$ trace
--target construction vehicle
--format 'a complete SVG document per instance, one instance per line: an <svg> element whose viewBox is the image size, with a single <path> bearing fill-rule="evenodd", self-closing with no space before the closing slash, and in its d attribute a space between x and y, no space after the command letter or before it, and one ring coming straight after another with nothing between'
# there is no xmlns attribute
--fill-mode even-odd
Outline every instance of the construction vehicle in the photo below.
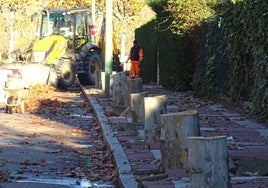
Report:
<svg viewBox="0 0 268 188"><path fill-rule="evenodd" d="M73 8L69 9L63 8L58 8L44 9L41 14L39 23L37 29L38 36L24 53L19 55L20 64L22 61L25 66L19 67L25 72L25 80L28 75L27 81L31 84L39 73L37 72L43 72L45 81L49 84L65 89L73 85L77 75L77 77L81 85L91 85L95 84L95 79L96 71L103 69L104 66L101 55L101 47L92 42L93 34L94 34L90 11L86 6L81 8ZM29 73L29 69L33 69L32 73Z"/></svg>
<svg viewBox="0 0 268 188"><path fill-rule="evenodd" d="M18 106L21 112L24 113L24 100L27 96L28 90L32 85L39 84L45 84L66 89L72 86L77 77L81 85L94 85L97 71L101 71L104 67L101 50L104 46L104 35L103 28L104 24L102 24L101 36L99 37L101 40L99 45L93 43L94 31L95 27L92 23L92 17L88 7L74 8L69 9L63 8L58 8L44 9L39 16L33 17L38 20L36 36L30 46L22 53L15 53L15 62L9 64L1 65L0 70L0 102L5 102L6 106L6 113L12 113ZM120 70L120 63L118 57L119 52L114 44L113 48L114 54L112 65L113 69Z"/></svg>

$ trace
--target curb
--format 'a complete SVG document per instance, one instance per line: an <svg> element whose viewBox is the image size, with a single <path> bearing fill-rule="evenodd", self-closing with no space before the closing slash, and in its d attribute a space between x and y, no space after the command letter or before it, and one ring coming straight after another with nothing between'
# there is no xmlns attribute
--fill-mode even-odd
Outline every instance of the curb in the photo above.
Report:
<svg viewBox="0 0 268 188"><path fill-rule="evenodd" d="M93 110L98 119L98 121L102 129L103 135L106 142L108 144L111 151L115 160L118 171L119 177L119 181L120 187L124 188L133 187L138 187L138 183L135 178L131 171L131 166L125 152L120 143L114 135L113 137L112 129L102 108L94 97L90 97L86 92L84 87L80 86L83 94L91 107Z"/></svg>
<svg viewBox="0 0 268 188"><path fill-rule="evenodd" d="M201 112L203 112L203 124L206 124L210 120L204 117L211 117L213 121L217 117L221 117L214 121L218 123L218 127L227 124L230 126L226 126L226 134L230 135L230 139L237 137L238 141L230 141L230 144L242 145L241 149L231 149L228 151L232 151L232 156L236 159L248 160L254 157L253 160L257 160L257 156L262 160L267 159L268 155L263 151L266 149L266 140L261 139L263 137L267 139L268 137L267 125L253 121L236 112L230 111L222 105L216 104L209 104L204 108L200 108ZM112 128L113 122L105 114L106 109L101 106L103 100L98 100L99 97L91 97L91 95L100 94L100 90L96 88L86 88L81 87L84 95L98 119L98 121L101 126L105 140L112 152L117 167L119 187L126 188L139 187L140 185L139 179L134 176L134 172L132 170L132 162L135 167L135 162L129 160L120 142L123 142L115 136ZM262 176L252 176L248 177L240 176L232 176L231 180L235 186L238 181L241 186L248 188L252 186L268 185L268 179L266 175ZM167 184L152 180L141 182L147 187L166 187L185 188L189 186L189 181L188 177L179 179L177 177L173 179L171 177L171 183ZM207 135L214 134L210 132L217 132L218 130L212 126L204 126L199 128ZM244 145L249 147L246 154L242 149ZM258 142L256 135L260 135L260 140ZM172 104L171 106L171 112L172 110ZM241 134L241 129L243 130ZM263 145L264 150L262 148Z"/></svg>

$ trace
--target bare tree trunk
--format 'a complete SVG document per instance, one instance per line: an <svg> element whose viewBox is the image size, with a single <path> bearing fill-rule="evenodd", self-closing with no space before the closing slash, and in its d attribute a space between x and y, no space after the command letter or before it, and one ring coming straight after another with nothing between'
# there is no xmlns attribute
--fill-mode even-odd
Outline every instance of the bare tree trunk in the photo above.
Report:
<svg viewBox="0 0 268 188"><path fill-rule="evenodd" d="M121 48L120 53L120 62L121 62L125 63L122 65L125 65L126 59L127 61L126 50L126 35L125 31L122 31L121 39L120 48ZM124 71L128 71L125 69L124 69ZM125 66L123 67L125 68Z"/></svg>
<svg viewBox="0 0 268 188"><path fill-rule="evenodd" d="M160 119L161 121L161 133L160 140L161 158L161 162L160 166L161 170L167 171L168 169L183 168L187 168L188 154L188 136L200 136L200 130L198 118L198 112L195 110L187 110L189 111L177 112L179 113L165 114L161 115Z"/></svg>
<svg viewBox="0 0 268 188"><path fill-rule="evenodd" d="M211 188L230 188L231 186L230 181L230 177L228 171L228 153L226 137L224 136L219 136L215 137L189 137L189 167L188 165L190 176L190 182L191 188L198 188L202 187Z"/></svg>
<svg viewBox="0 0 268 188"><path fill-rule="evenodd" d="M11 54L14 50L14 27L15 17L15 13L14 11L10 11L10 15L9 30L9 50L8 55L9 53L9 58L11 61L15 61L14 60L11 55Z"/></svg>

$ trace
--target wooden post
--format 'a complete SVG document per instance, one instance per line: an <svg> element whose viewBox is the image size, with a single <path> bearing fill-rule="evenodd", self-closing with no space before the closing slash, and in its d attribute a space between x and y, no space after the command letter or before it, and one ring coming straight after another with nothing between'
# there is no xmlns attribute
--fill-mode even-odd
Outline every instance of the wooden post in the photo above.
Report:
<svg viewBox="0 0 268 188"><path fill-rule="evenodd" d="M166 171L169 169L184 168L187 166L188 156L188 136L200 136L200 129L198 117L198 112L195 110L187 110L189 111L177 112L179 113L164 114L160 116L161 126L160 146L161 154L161 160L160 169Z"/></svg>
<svg viewBox="0 0 268 188"><path fill-rule="evenodd" d="M163 114L167 113L166 101L166 97L165 95L161 95L159 96L149 97L145 97L144 99L145 119L144 136L144 140L149 144L159 142L160 138L160 115Z"/></svg>
<svg viewBox="0 0 268 188"><path fill-rule="evenodd" d="M132 117L132 122L135 123L143 123L144 125L145 119L144 100L144 98L148 96L148 93L146 92L142 92L140 93L134 93L130 94L130 106Z"/></svg>
<svg viewBox="0 0 268 188"><path fill-rule="evenodd" d="M189 161L188 167L190 178L190 188L198 188L202 187L211 188L231 188L230 181L230 177L228 171L228 156L227 141L225 136L218 136L214 137L189 137L189 153L188 157Z"/></svg>

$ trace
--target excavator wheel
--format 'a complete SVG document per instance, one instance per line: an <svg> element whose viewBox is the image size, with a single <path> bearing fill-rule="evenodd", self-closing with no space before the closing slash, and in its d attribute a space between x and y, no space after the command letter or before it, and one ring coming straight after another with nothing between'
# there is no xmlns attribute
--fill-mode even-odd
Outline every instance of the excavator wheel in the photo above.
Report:
<svg viewBox="0 0 268 188"><path fill-rule="evenodd" d="M75 69L75 64L69 59L62 59L57 67L58 85L59 88L66 89L74 84L76 78Z"/></svg>
<svg viewBox="0 0 268 188"><path fill-rule="evenodd" d="M14 110L14 105L13 107L14 101L14 97L8 97L7 100L6 113L13 114Z"/></svg>
<svg viewBox="0 0 268 188"><path fill-rule="evenodd" d="M80 84L85 85L93 85L95 84L95 80L96 72L101 69L102 69L102 61L100 55L96 52L91 52L93 53L85 57L84 65L85 72L83 73L79 73L78 76Z"/></svg>

